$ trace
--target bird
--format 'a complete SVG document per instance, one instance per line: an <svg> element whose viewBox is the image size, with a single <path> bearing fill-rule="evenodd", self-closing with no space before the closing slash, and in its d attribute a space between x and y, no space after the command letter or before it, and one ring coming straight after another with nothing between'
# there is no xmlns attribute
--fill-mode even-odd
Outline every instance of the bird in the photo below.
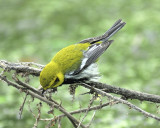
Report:
<svg viewBox="0 0 160 128"><path fill-rule="evenodd" d="M55 88L63 84L67 80L79 80L83 79L89 81L99 81L100 75L97 65L98 58L106 51L108 47L112 44L113 40L109 40L112 36L120 30L126 23L119 19L113 24L111 28L106 31L103 35L97 37L89 38L86 39L79 42L75 44L70 45L60 50L42 70L40 73L40 83L42 87L44 90L51 89Z"/></svg>

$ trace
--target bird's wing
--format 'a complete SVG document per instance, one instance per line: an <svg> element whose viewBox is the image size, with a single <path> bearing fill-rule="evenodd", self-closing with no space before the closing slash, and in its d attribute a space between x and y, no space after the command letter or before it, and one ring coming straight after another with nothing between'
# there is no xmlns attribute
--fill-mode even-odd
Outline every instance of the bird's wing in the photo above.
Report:
<svg viewBox="0 0 160 128"><path fill-rule="evenodd" d="M89 38L81 41L78 43L90 43L91 45L88 50L84 52L84 59L83 57L82 62L79 68L73 72L72 71L72 75L76 75L83 71L85 69L93 63L96 62L96 61L100 55L102 55L104 51L108 48L113 41L111 39L109 42L109 38L111 37L121 29L126 23L124 21L123 23L121 19L117 21L116 21L109 30L108 30L101 36L96 37L92 38Z"/></svg>
<svg viewBox="0 0 160 128"><path fill-rule="evenodd" d="M104 52L110 45L113 41L114 40L109 40L111 41L104 41L101 43L92 44L87 51L85 51L83 55L84 55L84 59L83 57L80 67L76 70L74 71L72 75L76 75L83 71L84 70L93 63L95 63L99 56L100 57Z"/></svg>
<svg viewBox="0 0 160 128"><path fill-rule="evenodd" d="M107 40L120 30L126 23L124 21L123 23L121 19L119 19L119 20L115 22L109 30L108 30L101 36L91 38L85 39L79 42L80 43L88 43L93 44L98 41L103 40Z"/></svg>

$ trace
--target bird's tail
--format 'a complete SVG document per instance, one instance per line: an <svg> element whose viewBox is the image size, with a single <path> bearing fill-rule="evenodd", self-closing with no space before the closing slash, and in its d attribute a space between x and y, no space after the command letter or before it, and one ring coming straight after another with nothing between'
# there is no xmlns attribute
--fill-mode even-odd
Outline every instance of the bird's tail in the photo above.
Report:
<svg viewBox="0 0 160 128"><path fill-rule="evenodd" d="M107 42L105 41L109 40L109 38L110 38L122 28L123 28L123 26L127 23L123 22L120 18L119 20L115 22L109 30L108 30L101 36L90 38L80 41L79 43L88 43L93 44L99 42L97 41Z"/></svg>
<svg viewBox="0 0 160 128"><path fill-rule="evenodd" d="M102 35L103 36L102 40L105 41L106 41L110 38L122 28L123 28L123 26L127 23L121 21L123 20L119 19L119 20L115 22L111 28Z"/></svg>

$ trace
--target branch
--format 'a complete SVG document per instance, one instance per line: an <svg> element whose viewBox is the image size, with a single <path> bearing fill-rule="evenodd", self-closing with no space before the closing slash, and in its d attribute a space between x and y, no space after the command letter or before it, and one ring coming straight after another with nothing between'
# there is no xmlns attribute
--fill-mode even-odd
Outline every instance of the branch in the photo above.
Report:
<svg viewBox="0 0 160 128"><path fill-rule="evenodd" d="M112 93L120 95L126 98L127 99L136 99L142 101L148 101L156 103L160 103L160 96L158 95L151 94L139 92L140 91L135 91L122 88L115 86L110 85L102 83L94 82L89 82L88 85L93 86L99 89L104 89L102 90L108 93ZM18 73L26 73L32 75L39 76L42 69L41 68L45 66L38 64L30 62L16 63L12 63L2 60L0 60L0 67L5 70L9 70L7 71L13 70L17 72ZM80 85L84 82L80 80L79 81L68 79L66 79L65 82L67 84L74 83L78 84L79 83ZM29 66L32 64L33 66L33 64L40 67L38 68L34 68Z"/></svg>
<svg viewBox="0 0 160 128"><path fill-rule="evenodd" d="M86 111L84 116L80 122L78 126L78 128L80 127L80 125L83 121L87 115L89 111L88 111L92 105L95 99L95 97L94 95L90 101L89 106L88 104L88 109Z"/></svg>
<svg viewBox="0 0 160 128"><path fill-rule="evenodd" d="M102 89L104 92L117 94L123 96L127 99L137 99L141 101L148 101L156 103L160 103L160 97L159 95L155 95L141 92L137 91L130 90L122 88L119 87L106 84L102 83L94 82L90 83L92 82L88 83L87 84L89 85L99 89Z"/></svg>
<svg viewBox="0 0 160 128"><path fill-rule="evenodd" d="M125 104L131 108L136 110L137 111L138 111L145 115L145 116L153 118L159 121L160 121L160 117L158 117L152 114L147 112L136 106L125 100L112 96L112 95L105 92L101 90L86 84L87 83L83 83L84 86L88 88L93 90L99 94L101 94L103 96L107 96L107 97L116 101L118 101L123 104Z"/></svg>
<svg viewBox="0 0 160 128"><path fill-rule="evenodd" d="M42 69L41 68L45 66L31 62L28 62L24 63L26 62L20 63L11 63L4 60L0 60L0 67L5 70L9 71L13 70L17 72L18 73L25 73L36 76L40 76L39 75ZM39 68L30 67L32 66L30 65L34 65L33 64Z"/></svg>
<svg viewBox="0 0 160 128"><path fill-rule="evenodd" d="M11 85L19 90L21 90L23 92L28 93L28 95L30 95L48 104L49 105L53 106L57 109L63 113L77 124L81 123L69 113L63 108L61 107L62 106L55 103L54 102L49 100L50 99L46 99L46 98L41 95L43 94L39 95L29 90L25 90L27 89L23 87L21 87L15 83L9 80L4 76L0 75L0 79L4 81L9 85ZM83 128L87 128L82 124L79 125Z"/></svg>
<svg viewBox="0 0 160 128"><path fill-rule="evenodd" d="M69 113L73 115L73 114L84 113L87 111L89 112L90 111L97 110L101 109L110 105L118 104L120 102L118 101L113 101L112 99L112 101L102 104L94 106L89 108L88 107L86 108L82 108L84 109L77 110L70 112ZM63 114L62 114L56 117L57 118L61 118L67 115ZM41 120L48 121L53 120L53 118L48 118L50 119L39 119Z"/></svg>
<svg viewBox="0 0 160 128"><path fill-rule="evenodd" d="M0 79L4 81L9 85L11 85L19 90L40 100L46 103L51 106L53 106L57 109L63 113L63 114L57 117L56 120L59 119L64 116L66 116L71 120L72 124L74 122L77 127L79 123L82 128L86 127L81 123L83 120L80 122L71 115L74 114L82 112L86 112L88 113L90 111L99 109L108 105L110 104L106 103L108 104L102 104L98 106L91 107L91 106L86 109L78 110L69 113L58 103L52 99L48 97L44 97L40 91L32 87L27 83L22 82L22 81L17 78L17 73L19 73L27 75L39 76L39 75L41 71L44 66L42 65L31 62L16 63L12 63L2 60L0 60L0 68L2 68L3 69L0 75ZM121 103L126 105L135 110L144 114L145 116L153 118L159 121L160 121L160 118L152 114L147 112L127 101L126 100L129 99L136 99L142 101L148 101L156 103L160 103L160 96L136 91L126 89L113 86L101 83L95 82L87 82L83 79L78 81L74 79L65 79L65 84L71 84L75 83L76 85L80 85L91 90L92 91L112 99L112 102L116 104ZM13 74L12 79L16 82L13 82L7 79L7 77L3 74L10 71L16 71ZM122 96L125 100L124 100L107 93L112 93L117 94ZM37 119L40 120L44 120L42 119Z"/></svg>

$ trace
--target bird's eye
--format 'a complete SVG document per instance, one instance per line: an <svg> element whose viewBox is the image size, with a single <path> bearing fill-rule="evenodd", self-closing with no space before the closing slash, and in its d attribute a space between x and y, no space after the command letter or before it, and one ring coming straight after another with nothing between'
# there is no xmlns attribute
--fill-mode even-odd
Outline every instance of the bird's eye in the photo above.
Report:
<svg viewBox="0 0 160 128"><path fill-rule="evenodd" d="M55 81L55 85L58 81L59 83L59 78L57 77Z"/></svg>

